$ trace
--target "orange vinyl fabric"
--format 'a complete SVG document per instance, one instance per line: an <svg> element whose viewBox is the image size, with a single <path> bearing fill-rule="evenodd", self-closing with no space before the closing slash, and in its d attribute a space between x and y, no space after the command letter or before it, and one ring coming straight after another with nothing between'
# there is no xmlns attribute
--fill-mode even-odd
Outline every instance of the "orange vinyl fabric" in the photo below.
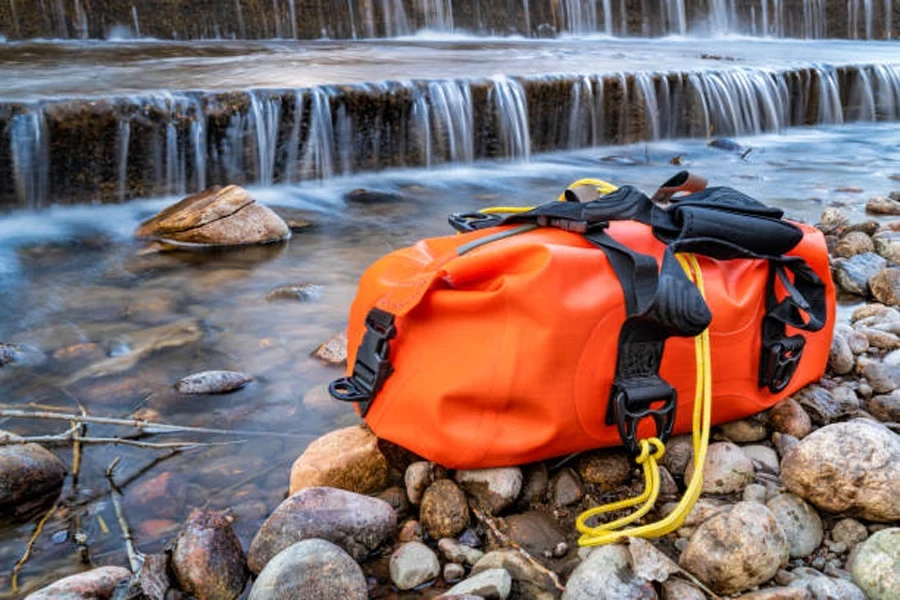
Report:
<svg viewBox="0 0 900 600"><path fill-rule="evenodd" d="M351 311L348 334L348 376L352 371L368 311L375 306L396 315L397 337L390 342L390 360L395 370L375 397L365 419L376 435L450 468L481 468L521 464L600 447L619 446L621 441L615 425L605 425L608 400L616 366L618 333L626 317L622 290L604 252L577 234L553 228L539 228L487 243L461 255L456 250L465 244L498 233L499 227L469 233L429 239L381 258L363 274ZM803 257L826 285L828 312L825 327L815 333L802 332L808 342L790 385L778 395L757 386L768 264L764 259L716 260L698 255L713 318L710 327L714 424L728 422L757 413L824 375L834 323L834 292L823 235L812 227L801 225L805 237L789 254ZM696 365L693 338L670 338L666 343L660 375L679 392L674 433L689 433L695 395ZM607 233L627 247L661 261L665 247L644 224L632 221L612 221ZM637 437L654 435L652 424L642 423Z"/></svg>

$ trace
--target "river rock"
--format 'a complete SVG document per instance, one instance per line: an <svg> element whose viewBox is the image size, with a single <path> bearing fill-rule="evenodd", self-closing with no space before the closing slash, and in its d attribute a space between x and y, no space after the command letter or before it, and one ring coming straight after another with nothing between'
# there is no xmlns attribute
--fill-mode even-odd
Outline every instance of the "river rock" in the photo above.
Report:
<svg viewBox="0 0 900 600"><path fill-rule="evenodd" d="M318 299L324 291L325 287L321 285L310 283L295 283L280 286L270 291L266 296L266 300L270 302L282 301L303 302L312 302Z"/></svg>
<svg viewBox="0 0 900 600"><path fill-rule="evenodd" d="M320 487L303 489L282 502L264 523L253 540L248 557L249 568L255 573L259 573L276 554L299 541L315 538L327 540L342 548L356 560L362 560L393 535L397 526L397 518L394 509L384 501L334 488Z"/></svg>
<svg viewBox="0 0 900 600"><path fill-rule="evenodd" d="M61 460L54 454L38 444L29 444L0 446L0 514L14 519L29 516L31 512L56 498L62 488L67 471ZM0 430L0 439L17 439L19 436Z"/></svg>
<svg viewBox="0 0 900 600"><path fill-rule="evenodd" d="M823 527L821 519L816 511L800 497L793 494L781 494L768 501L767 505L787 538L792 558L809 556L819 547L824 537Z"/></svg>
<svg viewBox="0 0 900 600"><path fill-rule="evenodd" d="M0 368L8 365L15 366L36 366L41 364L46 361L46 355L37 348L31 346L0 343Z"/></svg>
<svg viewBox="0 0 900 600"><path fill-rule="evenodd" d="M665 581L662 586L663 595L662 596L663 600L706 600L706 595L701 591L692 585L680 579L672 578Z"/></svg>
<svg viewBox="0 0 900 600"><path fill-rule="evenodd" d="M886 215L900 215L900 202L885 196L872 196L867 202L865 208L866 212L871 214Z"/></svg>
<svg viewBox="0 0 900 600"><path fill-rule="evenodd" d="M452 481L447 479L437 481L427 488L422 499L420 511L420 520L430 536L435 539L454 537L465 529L469 523L469 510L464 492Z"/></svg>
<svg viewBox="0 0 900 600"><path fill-rule="evenodd" d="M802 389L795 397L800 404L810 417L813 423L820 425L825 425L845 414L844 409L831 391L817 384L813 384Z"/></svg>
<svg viewBox="0 0 900 600"><path fill-rule="evenodd" d="M470 546L463 544L452 538L442 538L438 543L438 548L446 560L454 563L474 565L484 556L483 552Z"/></svg>
<svg viewBox="0 0 900 600"><path fill-rule="evenodd" d="M781 587L775 588L768 588L739 596L736 600L813 600L809 592L804 589L799 588Z"/></svg>
<svg viewBox="0 0 900 600"><path fill-rule="evenodd" d="M693 452L693 447L692 436L689 434L683 434L671 438L666 445L666 452L660 462L675 476L680 476L684 475L686 469L692 458Z"/></svg>
<svg viewBox="0 0 900 600"><path fill-rule="evenodd" d="M758 444L742 446L741 451L753 461L754 467L757 470L763 471L777 475L780 471L780 462L777 454L775 450L767 446Z"/></svg>
<svg viewBox="0 0 900 600"><path fill-rule="evenodd" d="M507 532L510 538L535 556L542 556L546 554L551 554L558 544L565 542L565 535L560 529L555 519L544 513L536 511L532 511L510 516L506 518Z"/></svg>
<svg viewBox="0 0 900 600"><path fill-rule="evenodd" d="M424 539L424 531L419 521L415 520L407 520L400 528L396 539L400 542L423 541Z"/></svg>
<svg viewBox="0 0 900 600"><path fill-rule="evenodd" d="M566 585L566 591L563 595L563 600L657 600L658 597L652 585L646 580L635 575L632 567L631 556L626 546L618 544L597 547L588 556L572 573Z"/></svg>
<svg viewBox="0 0 900 600"><path fill-rule="evenodd" d="M723 424L718 427L722 433L731 441L737 443L749 443L763 440L768 437L768 430L764 423L762 423L755 419L744 419Z"/></svg>
<svg viewBox="0 0 900 600"><path fill-rule="evenodd" d="M868 401L866 408L870 414L879 420L885 422L900 422L900 390L895 390L889 394L879 395L875 396Z"/></svg>
<svg viewBox="0 0 900 600"><path fill-rule="evenodd" d="M512 549L501 549L486 554L473 566L472 574L476 575L487 570L502 569L508 572L515 583L518 598L522 600L558 600L561 593L555 586L554 582L547 572L540 570L530 561L517 551Z"/></svg>
<svg viewBox="0 0 900 600"><path fill-rule="evenodd" d="M812 600L867 600L866 596L861 589L849 581L835 577L830 577L812 568L800 567L790 573L795 579L789 583L789 587L807 592Z"/></svg>
<svg viewBox="0 0 900 600"><path fill-rule="evenodd" d="M460 564L451 562L444 565L442 576L445 582L449 584L454 584L462 580L465 576L466 572L465 567Z"/></svg>
<svg viewBox="0 0 900 600"><path fill-rule="evenodd" d="M900 305L900 268L892 267L883 269L875 275L869 279L869 287L873 296L880 302L886 305L893 306Z"/></svg>
<svg viewBox="0 0 900 600"><path fill-rule="evenodd" d="M577 474L572 469L566 468L556 474L552 479L550 485L551 502L558 507L567 506L581 500L584 495L584 488Z"/></svg>
<svg viewBox="0 0 900 600"><path fill-rule="evenodd" d="M187 376L175 383L174 388L180 394L192 395L225 393L237 390L245 386L252 381L254 377L239 372L220 370L212 370Z"/></svg>
<svg viewBox="0 0 900 600"><path fill-rule="evenodd" d="M290 493L293 494L302 489L313 487L332 487L363 494L381 491L387 486L388 462L378 447L378 440L366 425L355 425L328 433L312 442L294 463L291 471L290 486Z"/></svg>
<svg viewBox="0 0 900 600"><path fill-rule="evenodd" d="M310 355L326 364L338 366L346 364L347 358L347 340L346 333L342 331L334 335L317 347Z"/></svg>
<svg viewBox="0 0 900 600"><path fill-rule="evenodd" d="M420 504L423 495L428 486L434 482L434 464L427 461L417 461L410 464L407 468L404 476L404 480L407 496L410 502L414 505Z"/></svg>
<svg viewBox="0 0 900 600"><path fill-rule="evenodd" d="M401 590L409 590L434 579L440 574L440 564L436 555L429 547L419 542L410 542L402 545L390 556L389 569L392 582Z"/></svg>
<svg viewBox="0 0 900 600"><path fill-rule="evenodd" d="M850 226L850 219L839 208L833 207L826 207L820 218L820 222L817 226L824 234L828 235L833 234L840 235L844 229Z"/></svg>
<svg viewBox="0 0 900 600"><path fill-rule="evenodd" d="M857 255L849 259L835 259L834 264L836 281L843 290L861 296L868 296L868 280L886 267L888 261L873 252L869 252Z"/></svg>
<svg viewBox="0 0 900 600"><path fill-rule="evenodd" d="M521 490L523 479L521 470L517 467L507 467L503 468L495 468L468 470L460 470L456 472L455 479L460 486L475 499L478 503L492 514L498 514L514 502Z"/></svg>
<svg viewBox="0 0 900 600"><path fill-rule="evenodd" d="M753 502L739 502L728 512L717 515L701 525L691 538L679 561L680 565L720 594L732 594L747 590L774 577L779 568L787 564L789 557L789 545L784 533L770 510L763 505Z"/></svg>
<svg viewBox="0 0 900 600"><path fill-rule="evenodd" d="M131 577L131 572L125 568L113 566L106 566L93 569L64 578L27 596L25 600L104 600L111 597L116 586L122 581L128 581Z"/></svg>
<svg viewBox="0 0 900 600"><path fill-rule="evenodd" d="M831 533L832 539L836 542L845 544L849 549L867 539L868 535L868 531L865 525L854 519L850 518L840 519L832 528Z"/></svg>
<svg viewBox="0 0 900 600"><path fill-rule="evenodd" d="M132 575L130 579L120 581L114 590L110 600L166 600L173 586L169 573L169 556L165 554L154 554L150 555L143 555L143 561L138 574Z"/></svg>
<svg viewBox="0 0 900 600"><path fill-rule="evenodd" d="M517 502L517 506L524 509L530 508L534 504L541 502L546 496L549 486L549 476L547 468L545 464L541 462L526 466L523 472L523 485Z"/></svg>
<svg viewBox="0 0 900 600"><path fill-rule="evenodd" d="M627 453L621 450L603 450L590 452L579 458L576 464L576 470L583 482L593 485L597 493L610 492L630 481L633 462Z"/></svg>
<svg viewBox="0 0 900 600"><path fill-rule="evenodd" d="M884 231L874 235L872 239L876 253L894 263L900 264L900 232L894 231Z"/></svg>
<svg viewBox="0 0 900 600"><path fill-rule="evenodd" d="M835 513L846 513L877 521L891 521L900 519L900 450L900 437L874 421L858 419L848 422L831 424L812 433L789 451L782 461L782 478L787 489L809 501L822 510Z"/></svg>
<svg viewBox="0 0 900 600"><path fill-rule="evenodd" d="M447 591L443 596L460 596L467 595L480 596L486 600L504 600L509 596L512 586L512 579L509 573L503 569L488 569L457 584Z"/></svg>
<svg viewBox="0 0 900 600"><path fill-rule="evenodd" d="M865 233L858 231L852 231L845 234L837 244L833 254L838 257L849 258L858 254L869 252L873 252L875 249L872 239Z"/></svg>
<svg viewBox="0 0 900 600"><path fill-rule="evenodd" d="M755 483L751 483L746 486L743 491L742 498L744 501L751 502L757 502L764 505L768 496L768 490L765 485Z"/></svg>
<svg viewBox="0 0 900 600"><path fill-rule="evenodd" d="M702 489L702 493L723 494L739 492L743 490L744 486L753 481L755 473L752 461L741 450L738 446L730 442L718 442L709 445L704 468L704 479ZM695 466L692 458L685 472L684 477L687 482L692 477Z"/></svg>
<svg viewBox="0 0 900 600"><path fill-rule="evenodd" d="M194 596L199 600L232 600L240 595L244 588L248 574L241 543L232 529L230 521L221 513L216 511L194 509L174 543L171 553L172 569L180 589Z"/></svg>
<svg viewBox="0 0 900 600"><path fill-rule="evenodd" d="M854 354L846 337L839 331L835 331L829 353L828 364L829 369L836 375L845 375L851 372L854 366Z"/></svg>
<svg viewBox="0 0 900 600"><path fill-rule="evenodd" d="M794 398L787 398L777 403L769 412L769 425L777 432L790 435L798 439L801 439L810 433L812 426L811 418Z"/></svg>
<svg viewBox="0 0 900 600"><path fill-rule="evenodd" d="M858 362L858 368L861 368L863 375L869 383L876 394L884 394L891 393L895 390L900 388L900 366L887 363L880 360L872 359L863 359L862 356Z"/></svg>
<svg viewBox="0 0 900 600"><path fill-rule="evenodd" d="M321 539L309 539L289 546L272 558L256 580L249 596L249 600L274 600L278 599L311 600L328 599L353 600L366 600L368 596L366 580L360 567L349 555L336 545Z"/></svg>
<svg viewBox="0 0 900 600"><path fill-rule="evenodd" d="M888 529L882 530L874 534L867 540L859 545L853 557L850 568L854 582L864 591L870 600L896 600L900 591L900 528L895 527Z"/></svg>
<svg viewBox="0 0 900 600"><path fill-rule="evenodd" d="M169 207L140 225L136 233L137 237L144 239L156 239L170 242L200 245L238 245L268 243L289 239L291 233L289 227L276 213L256 202L245 189L231 185L224 187L215 186L197 194L192 195Z"/></svg>

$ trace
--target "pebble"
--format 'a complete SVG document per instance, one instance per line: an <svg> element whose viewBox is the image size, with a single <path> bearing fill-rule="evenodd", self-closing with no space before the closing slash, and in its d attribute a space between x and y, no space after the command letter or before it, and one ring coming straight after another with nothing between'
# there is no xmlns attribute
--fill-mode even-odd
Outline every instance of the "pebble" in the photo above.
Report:
<svg viewBox="0 0 900 600"><path fill-rule="evenodd" d="M768 431L765 424L755 419L745 419L719 425L719 427L722 433L731 441L737 443L749 443L765 440L768 436Z"/></svg>
<svg viewBox="0 0 900 600"><path fill-rule="evenodd" d="M871 386L874 394L886 394L892 392L900 387L900 366L890 365L880 361L868 359L864 360L861 358L858 364L862 367L863 374Z"/></svg>
<svg viewBox="0 0 900 600"><path fill-rule="evenodd" d="M459 564L450 562L445 565L443 569L443 578L446 583L453 584L462 580L465 576L465 568Z"/></svg>
<svg viewBox="0 0 900 600"><path fill-rule="evenodd" d="M391 579L395 586L401 590L410 590L436 578L441 573L440 564L436 555L429 547L420 542L408 542L399 547L390 557L389 568Z"/></svg>
<svg viewBox="0 0 900 600"><path fill-rule="evenodd" d="M692 585L680 579L671 578L663 583L663 600L706 600L706 595L701 591Z"/></svg>
<svg viewBox="0 0 900 600"><path fill-rule="evenodd" d="M821 426L827 424L836 419L844 414L844 410L842 406L831 391L818 384L812 384L802 389L795 397L800 404L810 417L813 423Z"/></svg>
<svg viewBox="0 0 900 600"><path fill-rule="evenodd" d="M855 585L849 581L838 578L830 577L812 568L801 567L793 570L794 580L789 585L790 587L806 591L812 600L867 600L865 594Z"/></svg>
<svg viewBox="0 0 900 600"><path fill-rule="evenodd" d="M397 525L397 518L394 509L384 501L366 496L332 488L306 488L282 502L260 528L252 542L248 556L248 563L253 573L259 573L276 554L299 541L314 538L319 538L334 543L348 553L356 560L363 560L383 543L394 535Z"/></svg>
<svg viewBox="0 0 900 600"><path fill-rule="evenodd" d="M900 305L900 268L891 267L883 269L869 279L869 287L872 294L878 301L886 305L893 306Z"/></svg>
<svg viewBox="0 0 900 600"><path fill-rule="evenodd" d="M406 496L406 492L403 488L396 486L392 486L380 493L375 497L388 503L394 509L398 516L398 519L405 518L409 511L410 505Z"/></svg>
<svg viewBox="0 0 900 600"><path fill-rule="evenodd" d="M841 210L835 207L826 207L820 217L820 221L817 227L825 234L840 234L846 228L850 226L850 220Z"/></svg>
<svg viewBox="0 0 900 600"><path fill-rule="evenodd" d="M401 542L423 541L424 537L424 532L420 523L415 520L408 520L401 527L397 538Z"/></svg>
<svg viewBox="0 0 900 600"><path fill-rule="evenodd" d="M771 427L777 432L790 435L798 439L805 437L812 430L812 423L810 417L799 403L794 399L790 397L782 400L775 405L769 412L769 422Z"/></svg>
<svg viewBox="0 0 900 600"><path fill-rule="evenodd" d="M841 237L832 254L837 257L848 258L866 252L873 252L875 249L873 241L866 233L859 231L850 231Z"/></svg>
<svg viewBox="0 0 900 600"><path fill-rule="evenodd" d="M824 537L822 521L817 512L811 506L798 496L789 493L776 496L769 501L767 505L787 538L790 549L790 556L793 558L810 556L820 545Z"/></svg>
<svg viewBox="0 0 900 600"><path fill-rule="evenodd" d="M763 484L751 483L744 488L743 496L743 500L749 502L756 502L762 504L766 504L767 494L767 488Z"/></svg>
<svg viewBox="0 0 900 600"><path fill-rule="evenodd" d="M271 302L285 300L304 302L311 302L317 300L322 294L324 290L324 286L315 284L305 283L284 285L270 291L266 296L266 300Z"/></svg>
<svg viewBox="0 0 900 600"><path fill-rule="evenodd" d="M552 479L550 485L552 503L557 506L564 507L575 503L581 500L584 495L584 488L577 474L572 469L566 468L556 474Z"/></svg>
<svg viewBox="0 0 900 600"><path fill-rule="evenodd" d="M516 506L526 509L531 507L532 505L543 501L547 493L549 486L549 475L545 464L541 462L524 467L523 480L523 485Z"/></svg>
<svg viewBox="0 0 900 600"><path fill-rule="evenodd" d="M336 545L321 539L309 539L289 546L272 558L256 579L248 600L270 600L278 598L313 599L331 598L345 600L364 600L368 598L367 582L360 567L349 555Z"/></svg>
<svg viewBox="0 0 900 600"><path fill-rule="evenodd" d="M510 574L517 590L517 597L523 600L555 600L559 598L559 594L552 579L547 572L539 569L519 552L513 549L501 549L486 554L472 567L472 574L475 575L489 570L502 569Z"/></svg>
<svg viewBox="0 0 900 600"><path fill-rule="evenodd" d="M387 460L378 447L378 439L366 425L356 425L329 432L313 441L293 464L290 479L290 493L294 494L303 489L317 487L331 487L362 494L366 494L383 491L387 486L388 468Z"/></svg>
<svg viewBox="0 0 900 600"><path fill-rule="evenodd" d="M115 566L107 566L93 569L64 578L27 596L27 600L42 600L95 599L110 598L119 582L130 580L132 573L127 569Z"/></svg>
<svg viewBox="0 0 900 600"><path fill-rule="evenodd" d="M744 591L768 581L774 577L779 568L787 564L789 557L789 545L784 533L770 510L763 505L753 502L739 502L729 511L713 517L701 525L690 539L687 547L680 557L679 564L719 594L732 594Z"/></svg>
<svg viewBox="0 0 900 600"><path fill-rule="evenodd" d="M634 463L626 452L620 450L590 451L579 458L576 464L576 472L584 483L594 485L597 493L611 492L629 481Z"/></svg>
<svg viewBox="0 0 900 600"><path fill-rule="evenodd" d="M600 598L607 600L657 600L657 595L652 585L646 580L635 575L632 567L631 556L626 546L619 543L597 547L588 556L572 573L566 585L566 592L562 595L563 600L596 600Z"/></svg>
<svg viewBox="0 0 900 600"><path fill-rule="evenodd" d="M509 596L512 586L512 579L509 573L503 569L489 569L471 577L455 585L445 593L445 596L462 595L471 595L480 596L487 600L504 600Z"/></svg>
<svg viewBox="0 0 900 600"><path fill-rule="evenodd" d="M868 531L865 525L854 519L850 518L840 519L832 528L831 533L832 539L851 548L864 541L868 538Z"/></svg>
<svg viewBox="0 0 900 600"><path fill-rule="evenodd" d="M846 337L840 332L836 331L833 337L828 360L828 367L835 375L846 375L852 371L855 363L854 358L854 354Z"/></svg>
<svg viewBox="0 0 900 600"><path fill-rule="evenodd" d="M857 547L850 565L850 569L854 582L863 590L870 600L896 600L900 591L900 528L894 527L877 532Z"/></svg>
<svg viewBox="0 0 900 600"><path fill-rule="evenodd" d="M780 463L776 451L767 446L761 445L750 445L740 448L753 462L754 468L777 475L780 471Z"/></svg>
<svg viewBox="0 0 900 600"><path fill-rule="evenodd" d="M869 198L865 207L866 212L871 214L886 215L900 215L900 202L885 196L874 196Z"/></svg>
<svg viewBox="0 0 900 600"><path fill-rule="evenodd" d="M427 461L418 461L410 464L407 468L404 477L404 481L408 498L413 505L417 505L421 503L422 497L426 489L434 480L434 464Z"/></svg>
<svg viewBox="0 0 900 600"><path fill-rule="evenodd" d="M451 538L442 538L438 543L438 548L446 560L453 563L473 565L479 561L484 556L484 552L461 543Z"/></svg>
<svg viewBox="0 0 900 600"><path fill-rule="evenodd" d="M240 595L246 584L248 573L241 543L224 514L216 511L195 509L189 516L184 526L174 542L171 552L171 568L181 590L194 596L199 600L232 600Z"/></svg>
<svg viewBox="0 0 900 600"><path fill-rule="evenodd" d="M684 475L687 466L691 461L693 453L693 444L691 435L686 434L672 437L666 445L666 452L662 459L661 463L668 469L673 476L680 476Z"/></svg>
<svg viewBox="0 0 900 600"><path fill-rule="evenodd" d="M827 512L848 514L876 521L890 522L900 518L900 457L900 437L874 421L857 419L852 421L832 424L813 432L789 451L782 461L782 478L787 489Z"/></svg>
<svg viewBox="0 0 900 600"><path fill-rule="evenodd" d="M845 291L862 296L868 296L868 280L886 267L888 261L873 252L867 252L848 259L835 259L834 264L836 282Z"/></svg>
<svg viewBox="0 0 900 600"><path fill-rule="evenodd" d="M890 393L876 396L870 399L866 405L867 411L880 421L887 422L900 422L900 388Z"/></svg>
<svg viewBox="0 0 900 600"><path fill-rule="evenodd" d="M523 482L522 471L517 467L505 467L470 470L460 470L456 472L455 479L460 486L491 514L498 514L511 505L517 498L521 490Z"/></svg>
<svg viewBox="0 0 900 600"><path fill-rule="evenodd" d="M468 526L470 518L468 506L464 492L451 480L443 479L435 482L425 490L421 504L420 513L420 520L427 533L434 539L456 536Z"/></svg>
<svg viewBox="0 0 900 600"><path fill-rule="evenodd" d="M565 542L565 534L559 527L555 519L542 512L531 511L525 513L513 515L506 518L507 532L508 536L532 555L541 556L548 553L552 554L558 544Z"/></svg>
<svg viewBox="0 0 900 600"><path fill-rule="evenodd" d="M718 442L709 445L703 472L704 476L702 488L702 493L719 494L725 494L741 492L746 485L754 480L755 473L752 461L741 450L738 446L730 442ZM686 482L692 477L695 466L692 458L684 474Z"/></svg>
<svg viewBox="0 0 900 600"><path fill-rule="evenodd" d="M884 231L874 235L872 239L874 246L876 252L883 257L892 262L900 264L900 232L892 231Z"/></svg>
<svg viewBox="0 0 900 600"><path fill-rule="evenodd" d="M338 366L346 364L347 358L347 339L346 332L343 331L335 334L317 347L310 355L318 359L324 363L330 365Z"/></svg>
<svg viewBox="0 0 900 600"><path fill-rule="evenodd" d="M799 439L791 435L775 432L772 437L772 441L779 455L783 458L792 447L799 443Z"/></svg>
<svg viewBox="0 0 900 600"><path fill-rule="evenodd" d="M216 394L226 393L240 389L253 381L253 377L239 372L220 370L212 370L191 375L181 379L173 385L178 393L187 395Z"/></svg>

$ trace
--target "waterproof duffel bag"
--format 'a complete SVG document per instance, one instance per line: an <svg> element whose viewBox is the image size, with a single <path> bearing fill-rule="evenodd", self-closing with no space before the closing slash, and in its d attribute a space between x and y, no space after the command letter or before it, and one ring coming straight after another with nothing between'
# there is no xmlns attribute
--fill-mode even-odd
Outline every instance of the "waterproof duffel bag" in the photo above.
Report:
<svg viewBox="0 0 900 600"><path fill-rule="evenodd" d="M834 294L824 237L814 228L782 219L783 213L728 187L707 188L676 199L670 196L692 177L680 172L651 199L629 185L582 203L570 188L564 198L515 215L457 214L450 219L461 234L424 240L381 258L363 274L348 322L348 375L330 385L333 397L354 403L376 435L450 468L480 468L522 464L600 447L625 446L637 454L639 439L690 432L702 367L692 338L708 328L707 359L711 378L713 423L729 422L760 412L824 374L834 322ZM683 258L689 254L698 266L695 278L687 276ZM694 281L702 281L705 300Z"/></svg>

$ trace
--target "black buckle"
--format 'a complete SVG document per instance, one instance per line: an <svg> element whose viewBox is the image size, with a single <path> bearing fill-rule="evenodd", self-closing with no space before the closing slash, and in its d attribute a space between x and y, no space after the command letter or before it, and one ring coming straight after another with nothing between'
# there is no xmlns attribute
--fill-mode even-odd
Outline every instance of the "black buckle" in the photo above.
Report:
<svg viewBox="0 0 900 600"><path fill-rule="evenodd" d="M389 341L397 336L393 315L374 307L368 314L366 320L366 332L358 349L352 375L332 382L329 386L329 392L335 400L358 403L361 416L365 416L374 397L381 388L384 382L394 371L389 359L390 351Z"/></svg>
<svg viewBox="0 0 900 600"><path fill-rule="evenodd" d="M773 343L764 345L760 365L760 387L767 387L773 393L779 393L787 387L796 371L804 349L806 340L801 334L785 338Z"/></svg>
<svg viewBox="0 0 900 600"><path fill-rule="evenodd" d="M465 233L475 231L489 227L499 225L503 219L502 215L477 212L465 212L453 213L449 215L448 221L452 228L461 233Z"/></svg>
<svg viewBox="0 0 900 600"><path fill-rule="evenodd" d="M665 442L671 435L674 425L677 397L677 390L660 378L654 376L615 381L612 385L606 420L607 425L615 424L626 448L633 454L638 455L640 450L636 436L639 422L648 417L652 417L656 426L656 437ZM661 407L653 408L653 404L664 402Z"/></svg>

